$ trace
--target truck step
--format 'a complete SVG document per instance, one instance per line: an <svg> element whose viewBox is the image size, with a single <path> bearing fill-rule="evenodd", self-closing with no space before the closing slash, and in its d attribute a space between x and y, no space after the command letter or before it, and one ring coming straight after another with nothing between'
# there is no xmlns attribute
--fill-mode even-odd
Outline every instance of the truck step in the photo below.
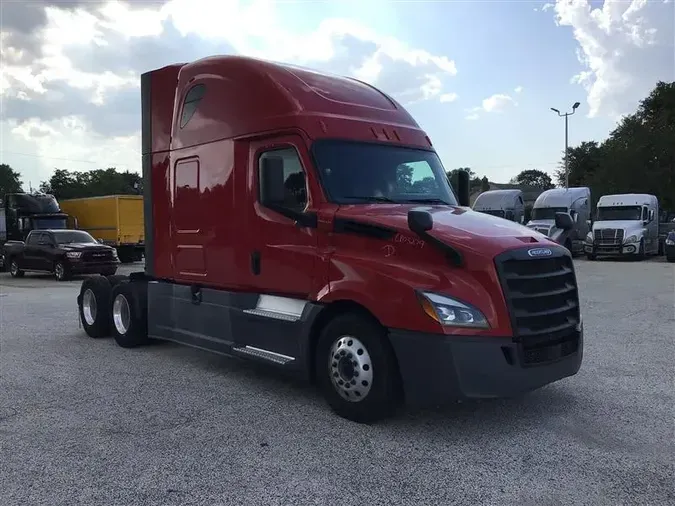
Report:
<svg viewBox="0 0 675 506"><path fill-rule="evenodd" d="M243 355L260 359L280 365L285 365L293 362L295 358L274 352L250 346L245 346L239 347L232 348L232 352Z"/></svg>

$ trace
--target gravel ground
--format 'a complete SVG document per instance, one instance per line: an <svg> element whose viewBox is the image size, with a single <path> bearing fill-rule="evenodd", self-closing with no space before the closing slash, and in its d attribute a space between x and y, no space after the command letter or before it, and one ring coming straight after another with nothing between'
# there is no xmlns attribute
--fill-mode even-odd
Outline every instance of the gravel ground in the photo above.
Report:
<svg viewBox="0 0 675 506"><path fill-rule="evenodd" d="M131 351L117 347L111 339L90 340L78 326L75 299L80 282L57 283L43 275L14 280L0 273L0 487L3 505L293 505L394 505L473 504L568 505L675 504L675 377L675 266L660 262L591 262L577 261L586 329L585 359L579 374L516 400L463 403L447 409L404 413L394 419L371 427L353 424L332 414L312 388L244 363L167 343Z"/></svg>

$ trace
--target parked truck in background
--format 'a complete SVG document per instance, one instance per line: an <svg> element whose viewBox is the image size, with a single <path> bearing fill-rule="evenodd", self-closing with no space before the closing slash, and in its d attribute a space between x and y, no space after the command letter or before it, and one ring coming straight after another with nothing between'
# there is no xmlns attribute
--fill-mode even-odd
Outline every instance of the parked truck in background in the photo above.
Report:
<svg viewBox="0 0 675 506"><path fill-rule="evenodd" d="M525 207L523 199L523 191L515 189L505 189L503 190L491 190L481 193L474 202L472 209L475 211L499 217L522 224L524 220Z"/></svg>
<svg viewBox="0 0 675 506"><path fill-rule="evenodd" d="M554 188L542 192L536 200L533 206L531 220L527 223L528 227L548 237L554 237L574 255L584 254L584 240L590 228L591 208L591 190L587 187L574 187L572 188ZM573 229L563 234L555 225L555 217L556 213L566 213L570 215L574 224Z"/></svg>
<svg viewBox="0 0 675 506"><path fill-rule="evenodd" d="M656 196L647 194L618 194L601 196L597 203L595 220L585 240L585 252L589 260L593 260L598 256L632 256L637 259L641 259L646 256L659 254L659 204Z"/></svg>
<svg viewBox="0 0 675 506"><path fill-rule="evenodd" d="M143 198L139 195L111 195L105 196L61 200L61 208L76 220L77 228L88 232L102 243L116 248L119 259L123 263L142 260L144 246Z"/></svg>
<svg viewBox="0 0 675 506"><path fill-rule="evenodd" d="M376 88L356 80L244 57L220 56L165 67L141 75L142 141L146 268L123 281L96 276L84 281L77 299L82 326L90 337L113 335L120 347L136 347L156 338L260 362L317 383L333 411L349 419L365 423L390 415L401 399L413 405L433 405L458 398L485 398L515 396L577 373L583 358L583 329L575 270L569 251L524 226L470 210L467 174L461 174L457 198L428 136L400 104ZM554 216L560 229L572 228L569 215Z"/></svg>
<svg viewBox="0 0 675 506"><path fill-rule="evenodd" d="M13 241L24 241L31 230L44 229L62 229L67 227L68 214L63 213L56 198L50 194L37 192L33 193L6 193L0 203L0 269L4 269L6 265L4 252L6 243Z"/></svg>

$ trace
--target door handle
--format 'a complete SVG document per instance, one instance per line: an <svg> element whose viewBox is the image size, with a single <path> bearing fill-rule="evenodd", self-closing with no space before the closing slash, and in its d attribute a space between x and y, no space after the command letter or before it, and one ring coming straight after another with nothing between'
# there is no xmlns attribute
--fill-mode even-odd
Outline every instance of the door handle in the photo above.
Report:
<svg viewBox="0 0 675 506"><path fill-rule="evenodd" d="M254 275L259 275L261 270L261 256L259 251L255 251L251 253L251 270Z"/></svg>

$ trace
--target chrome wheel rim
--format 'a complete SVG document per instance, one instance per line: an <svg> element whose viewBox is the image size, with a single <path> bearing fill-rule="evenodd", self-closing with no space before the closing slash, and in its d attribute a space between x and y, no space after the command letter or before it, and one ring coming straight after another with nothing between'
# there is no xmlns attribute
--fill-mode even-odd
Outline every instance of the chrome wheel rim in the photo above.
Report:
<svg viewBox="0 0 675 506"><path fill-rule="evenodd" d="M124 335L128 331L130 323L130 310L128 302L125 296L121 294L117 294L113 303L113 309L112 313L113 317L113 322L118 333Z"/></svg>
<svg viewBox="0 0 675 506"><path fill-rule="evenodd" d="M368 350L361 341L352 336L340 336L331 346L328 365L332 385L342 398L350 402L358 402L366 398L372 386L373 376L372 362Z"/></svg>
<svg viewBox="0 0 675 506"><path fill-rule="evenodd" d="M60 263L58 263L55 268L55 274L57 279L59 280L63 279L64 272L64 268L62 264Z"/></svg>
<svg viewBox="0 0 675 506"><path fill-rule="evenodd" d="M84 292L83 297L82 310L85 321L89 326L93 325L95 321L97 312L97 304L95 295L91 289L88 289Z"/></svg>
<svg viewBox="0 0 675 506"><path fill-rule="evenodd" d="M10 265L10 272L12 275L16 275L18 272L18 266L16 262L17 261L12 261Z"/></svg>

